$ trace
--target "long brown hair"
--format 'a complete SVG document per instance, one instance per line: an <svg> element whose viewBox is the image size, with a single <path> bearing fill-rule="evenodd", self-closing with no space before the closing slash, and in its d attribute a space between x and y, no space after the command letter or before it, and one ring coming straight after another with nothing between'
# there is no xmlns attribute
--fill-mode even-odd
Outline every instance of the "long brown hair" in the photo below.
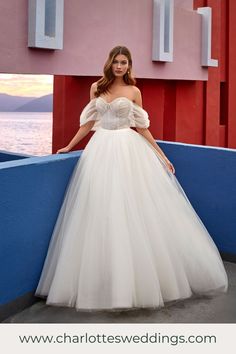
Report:
<svg viewBox="0 0 236 354"><path fill-rule="evenodd" d="M112 65L114 60L117 55L122 54L126 56L128 60L129 66L129 68L126 73L123 77L124 82L129 85L135 85L136 81L132 75L131 71L132 69L132 61L131 54L128 48L124 46L116 46L110 51L109 56L106 62L105 63L103 71L104 74L102 78L98 80L97 85L97 89L94 96L99 97L102 93L106 93L109 92L109 89L115 79L115 77L112 71Z"/></svg>

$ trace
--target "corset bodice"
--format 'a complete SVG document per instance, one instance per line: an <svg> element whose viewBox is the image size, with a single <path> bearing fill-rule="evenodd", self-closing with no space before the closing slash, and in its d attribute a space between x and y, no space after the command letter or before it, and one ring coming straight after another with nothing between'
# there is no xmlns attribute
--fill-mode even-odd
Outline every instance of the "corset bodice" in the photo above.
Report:
<svg viewBox="0 0 236 354"><path fill-rule="evenodd" d="M120 97L116 99L115 99L109 103L104 100L103 98L99 97L96 102L96 106L99 113L100 113L101 119L101 127L105 129L119 129L126 128L130 127L130 114L132 110L132 101L131 101L125 97Z"/></svg>

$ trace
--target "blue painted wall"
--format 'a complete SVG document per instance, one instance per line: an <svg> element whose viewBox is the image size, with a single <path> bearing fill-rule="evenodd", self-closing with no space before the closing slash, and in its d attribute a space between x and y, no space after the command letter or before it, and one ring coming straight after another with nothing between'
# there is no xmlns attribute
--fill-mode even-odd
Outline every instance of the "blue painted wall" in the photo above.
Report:
<svg viewBox="0 0 236 354"><path fill-rule="evenodd" d="M0 163L0 306L9 302L24 294L35 290L53 229L64 195L71 174L82 152L74 152L69 154L59 155L53 155L46 157L36 157ZM236 206L236 150L215 148L157 141L176 168L176 176L183 187L193 206L210 232L220 251L236 255L236 220L235 216Z"/></svg>
<svg viewBox="0 0 236 354"><path fill-rule="evenodd" d="M221 252L234 255L236 256L236 162L236 149L229 149L223 148L181 144L171 143L161 143L160 141L159 145L175 166L176 170L176 175L196 211L202 220Z"/></svg>
<svg viewBox="0 0 236 354"><path fill-rule="evenodd" d="M36 286L55 221L71 174L80 155L80 151L66 155L53 155L46 157L35 157L22 160L0 163L0 276L0 305L7 303L24 294L31 291Z"/></svg>

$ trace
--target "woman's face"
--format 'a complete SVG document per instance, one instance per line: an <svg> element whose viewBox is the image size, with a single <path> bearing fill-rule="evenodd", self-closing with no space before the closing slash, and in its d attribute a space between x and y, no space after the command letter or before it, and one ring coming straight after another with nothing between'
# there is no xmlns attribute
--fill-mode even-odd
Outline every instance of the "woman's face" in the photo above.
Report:
<svg viewBox="0 0 236 354"><path fill-rule="evenodd" d="M118 54L114 59L112 65L112 71L115 77L121 77L126 74L127 70L128 70L129 66L128 58L124 55L122 54Z"/></svg>

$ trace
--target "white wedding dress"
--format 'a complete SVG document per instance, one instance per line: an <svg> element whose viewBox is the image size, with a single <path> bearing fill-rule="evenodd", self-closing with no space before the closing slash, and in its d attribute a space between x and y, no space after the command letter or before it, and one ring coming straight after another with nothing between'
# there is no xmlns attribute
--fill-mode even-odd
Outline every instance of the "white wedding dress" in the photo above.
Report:
<svg viewBox="0 0 236 354"><path fill-rule="evenodd" d="M194 210L176 178L166 167L156 150L136 131L129 127L149 127L148 115L146 111L125 97L120 97L109 103L100 97L91 100L84 109L80 118L81 126L92 119L96 121L92 130L96 130L83 152L74 170L54 229L45 263L36 292L37 296L47 297L47 304L63 306L72 306L79 310L108 310L142 308L156 308L164 306L165 302L187 298L195 294L214 294L227 291L228 282L226 273L218 250L207 230Z"/></svg>

